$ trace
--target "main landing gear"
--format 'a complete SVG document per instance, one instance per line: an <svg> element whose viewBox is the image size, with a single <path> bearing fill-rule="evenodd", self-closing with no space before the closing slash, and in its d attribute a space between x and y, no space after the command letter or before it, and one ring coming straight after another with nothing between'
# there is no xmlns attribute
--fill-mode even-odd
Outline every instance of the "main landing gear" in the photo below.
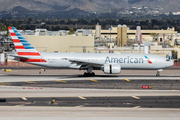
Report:
<svg viewBox="0 0 180 120"><path fill-rule="evenodd" d="M90 67L86 70L88 71L84 73L85 78L86 77L95 76L95 73L93 71L92 73L93 67Z"/></svg>
<svg viewBox="0 0 180 120"><path fill-rule="evenodd" d="M86 77L95 76L95 73L94 72L90 73L85 72L84 75Z"/></svg>
<svg viewBox="0 0 180 120"><path fill-rule="evenodd" d="M160 77L160 71L162 71L162 69L161 69L157 70L157 72L156 77Z"/></svg>

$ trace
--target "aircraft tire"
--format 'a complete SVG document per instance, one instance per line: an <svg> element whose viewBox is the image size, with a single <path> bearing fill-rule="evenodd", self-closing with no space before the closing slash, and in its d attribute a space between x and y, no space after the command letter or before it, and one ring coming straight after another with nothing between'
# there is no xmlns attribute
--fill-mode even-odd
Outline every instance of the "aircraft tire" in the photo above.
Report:
<svg viewBox="0 0 180 120"><path fill-rule="evenodd" d="M86 78L88 75L88 73L85 72L84 75Z"/></svg>
<svg viewBox="0 0 180 120"><path fill-rule="evenodd" d="M86 73L85 71L84 76L85 77L95 76L95 73L94 72L90 73Z"/></svg>
<svg viewBox="0 0 180 120"><path fill-rule="evenodd" d="M92 76L95 76L95 74L96 73L92 72Z"/></svg>
<svg viewBox="0 0 180 120"><path fill-rule="evenodd" d="M160 77L160 74L156 74L156 77Z"/></svg>

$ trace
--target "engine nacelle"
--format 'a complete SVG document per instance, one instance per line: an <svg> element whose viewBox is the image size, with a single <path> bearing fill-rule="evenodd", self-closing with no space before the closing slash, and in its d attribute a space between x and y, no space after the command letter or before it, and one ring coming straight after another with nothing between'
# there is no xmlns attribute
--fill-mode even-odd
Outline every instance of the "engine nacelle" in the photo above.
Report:
<svg viewBox="0 0 180 120"><path fill-rule="evenodd" d="M104 73L107 74L120 74L121 70L121 66L118 64L104 64Z"/></svg>

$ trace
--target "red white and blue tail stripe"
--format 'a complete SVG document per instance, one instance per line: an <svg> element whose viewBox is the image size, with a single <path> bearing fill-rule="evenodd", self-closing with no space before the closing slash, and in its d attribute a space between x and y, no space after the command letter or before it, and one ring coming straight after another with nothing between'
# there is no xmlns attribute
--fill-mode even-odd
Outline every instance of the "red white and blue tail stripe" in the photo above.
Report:
<svg viewBox="0 0 180 120"><path fill-rule="evenodd" d="M22 36L17 30L15 27L8 27L11 37L15 46L15 48L17 52L19 58L21 58L20 61L25 62L46 62L44 59L40 59L41 57L40 53ZM26 58L30 58L28 59L23 59L23 57Z"/></svg>
<svg viewBox="0 0 180 120"><path fill-rule="evenodd" d="M21 56L40 56L39 52L22 36L16 29L17 28L12 27L8 27L9 31L16 49L18 55Z"/></svg>

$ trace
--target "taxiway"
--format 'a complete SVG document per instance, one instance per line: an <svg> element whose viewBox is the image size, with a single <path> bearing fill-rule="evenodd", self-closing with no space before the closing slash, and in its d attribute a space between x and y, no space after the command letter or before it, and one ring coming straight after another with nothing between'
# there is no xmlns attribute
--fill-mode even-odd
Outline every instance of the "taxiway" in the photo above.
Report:
<svg viewBox="0 0 180 120"><path fill-rule="evenodd" d="M155 77L156 71L125 71L118 75L106 75L99 71L97 72L95 77L82 77L83 71L65 70L13 70L9 73L0 70L0 99L5 99L7 102L0 102L0 119L12 120L11 119L17 120L26 119L40 120L39 119L45 120L50 119L58 120L56 119L65 120L113 120L119 119L126 120L139 120L143 119L152 120L160 120L158 119L167 120L179 120L180 118L179 111L180 113L180 87L179 89L180 81L180 72L177 68L172 70L166 70L161 73L161 77ZM142 89L142 86L149 86L151 89ZM51 103L52 99L56 100L53 104Z"/></svg>

